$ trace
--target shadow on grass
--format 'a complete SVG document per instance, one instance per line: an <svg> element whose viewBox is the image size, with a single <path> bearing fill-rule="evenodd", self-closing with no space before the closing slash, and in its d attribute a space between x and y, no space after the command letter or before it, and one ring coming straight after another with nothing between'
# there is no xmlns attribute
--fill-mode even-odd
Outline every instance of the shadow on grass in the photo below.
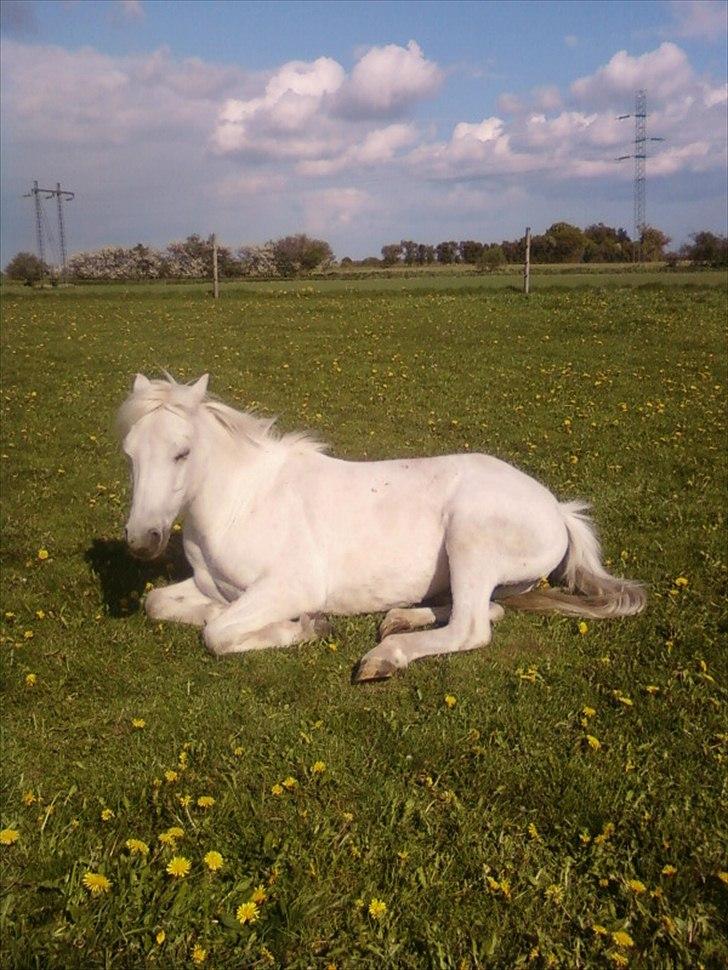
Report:
<svg viewBox="0 0 728 970"><path fill-rule="evenodd" d="M147 583L154 583L160 579L170 582L178 582L192 575L192 571L185 558L180 534L173 534L164 556L150 562L136 560L122 540L95 538L85 554L85 558L100 584L104 601L111 617L125 617L139 610L141 596Z"/></svg>

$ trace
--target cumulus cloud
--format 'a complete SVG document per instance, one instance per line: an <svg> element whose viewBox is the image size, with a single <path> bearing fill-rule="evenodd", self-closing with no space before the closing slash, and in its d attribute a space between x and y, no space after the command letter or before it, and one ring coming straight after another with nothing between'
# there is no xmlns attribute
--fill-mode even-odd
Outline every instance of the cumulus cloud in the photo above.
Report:
<svg viewBox="0 0 728 970"><path fill-rule="evenodd" d="M440 86L444 76L442 70L433 62L427 60L418 44L411 39L405 48L393 44L372 48L357 62L341 91L335 107L336 112L344 117L364 119L399 116L416 102L434 94Z"/></svg>
<svg viewBox="0 0 728 970"><path fill-rule="evenodd" d="M337 61L325 56L310 62L297 61L286 63L271 74L261 95L249 99L231 98L221 108L213 140L217 152L255 159L283 157L299 161L316 160L316 165L307 166L309 174L333 172L349 162L363 163L390 158L393 150L410 139L404 127L393 126L369 133L361 144L359 124L397 118L416 101L433 93L441 82L442 73L435 63L427 61L418 45L412 41L405 48L394 45L373 48L362 54L349 75Z"/></svg>
<svg viewBox="0 0 728 970"><path fill-rule="evenodd" d="M671 0L670 7L673 18L673 23L669 28L665 28L663 32L681 37L714 41L724 39L728 30L728 5L722 0Z"/></svg>
<svg viewBox="0 0 728 970"><path fill-rule="evenodd" d="M693 80L694 75L685 52L672 42L664 42L656 50L632 57L624 49L615 54L607 64L592 75L578 79L571 86L571 92L577 100L602 105L630 102L636 89L643 88L648 90L652 98L664 99L682 90Z"/></svg>

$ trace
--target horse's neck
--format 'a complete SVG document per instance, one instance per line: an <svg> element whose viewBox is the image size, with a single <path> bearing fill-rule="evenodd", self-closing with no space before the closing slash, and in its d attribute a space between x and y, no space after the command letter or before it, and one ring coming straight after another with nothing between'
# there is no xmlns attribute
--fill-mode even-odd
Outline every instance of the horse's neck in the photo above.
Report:
<svg viewBox="0 0 728 970"><path fill-rule="evenodd" d="M239 510L249 504L266 484L280 463L280 458L274 455L265 446L247 445L231 440L227 432L218 426L208 430L197 457L193 485L187 502L186 519L198 530L204 532L214 527L215 522L229 520Z"/></svg>

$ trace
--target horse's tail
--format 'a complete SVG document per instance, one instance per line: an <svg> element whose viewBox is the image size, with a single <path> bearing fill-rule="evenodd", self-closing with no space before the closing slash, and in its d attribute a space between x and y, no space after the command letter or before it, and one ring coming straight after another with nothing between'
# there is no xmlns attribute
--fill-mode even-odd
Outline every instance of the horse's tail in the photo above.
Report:
<svg viewBox="0 0 728 970"><path fill-rule="evenodd" d="M611 576L602 566L600 545L590 518L586 513L588 506L578 500L559 505L568 532L568 547L563 561L549 577L549 581L562 588L533 589L524 593L499 599L500 603L515 610L543 612L547 611L592 618L603 618L632 615L641 612L646 604L646 593L641 583Z"/></svg>

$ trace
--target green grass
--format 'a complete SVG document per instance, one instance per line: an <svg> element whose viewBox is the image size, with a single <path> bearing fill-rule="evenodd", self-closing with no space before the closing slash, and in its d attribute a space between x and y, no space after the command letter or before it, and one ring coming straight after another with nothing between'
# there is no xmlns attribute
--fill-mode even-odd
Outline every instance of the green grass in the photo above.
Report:
<svg viewBox="0 0 728 970"><path fill-rule="evenodd" d="M21 833L14 845L0 845L4 895L0 908L3 966L16 968L191 967L194 945L207 950L206 967L454 968L540 966L720 967L726 959L726 829L725 294L711 274L659 275L661 285L629 286L556 278L528 299L479 279L229 285L215 305L203 285L84 287L55 292L4 288L2 468L3 524L2 618L3 736L1 827ZM211 370L213 391L238 406L278 413L283 429L312 428L341 456L360 458L483 450L515 462L564 497L592 499L611 568L649 584L649 609L639 618L591 623L583 636L574 620L507 614L487 650L421 662L390 683L353 688L351 666L374 642L377 617L335 618L333 637L301 647L215 661L191 628L150 624L139 607L147 582L164 582L182 568L176 558L144 567L129 560L120 539L129 499L125 468L112 432L113 415L137 370L156 375L164 367L183 380ZM256 923L241 925L235 913L261 883L267 895ZM111 892L93 898L81 881L89 870L109 877ZM190 859L190 875L176 882L165 870L173 853ZM223 869L207 873L202 857L212 849L224 855ZM173 825L185 830L174 851L158 840ZM147 858L129 856L129 837L150 845ZM378 919L367 912L372 898L388 906ZM271 789L291 776L298 784L276 796Z"/></svg>

